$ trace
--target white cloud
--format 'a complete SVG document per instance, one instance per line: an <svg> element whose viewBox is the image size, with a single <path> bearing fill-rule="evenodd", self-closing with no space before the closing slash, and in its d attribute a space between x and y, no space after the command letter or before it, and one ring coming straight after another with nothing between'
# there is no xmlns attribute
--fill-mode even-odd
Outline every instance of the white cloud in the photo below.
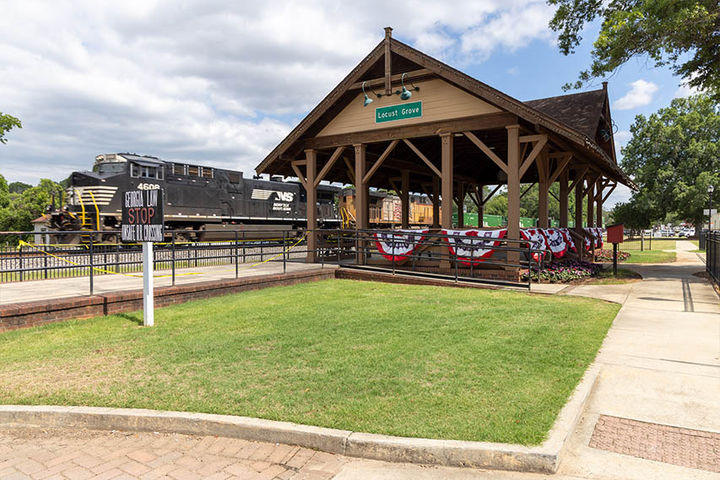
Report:
<svg viewBox="0 0 720 480"><path fill-rule="evenodd" d="M603 204L603 208L607 210L611 209L618 203L623 203L628 201L631 197L633 192L630 188L622 184L618 184L617 188L613 192L608 198L608 200Z"/></svg>
<svg viewBox="0 0 720 480"><path fill-rule="evenodd" d="M630 84L632 88L622 97L614 102L613 108L617 110L627 110L647 105L651 103L653 98L654 93L658 90L658 86L654 83L640 79Z"/></svg>
<svg viewBox="0 0 720 480"><path fill-rule="evenodd" d="M0 149L0 173L13 180L36 182L40 177L63 178L73 170L89 168L96 153L128 151L243 170L249 173L288 131L382 39L382 26L393 25L395 37L450 62L482 61L497 50L517 50L536 39L549 40L552 36L546 25L552 10L543 0L468 0L440 3L428 0L408 4L373 0L351 7L330 0L243 2L229 2L222 0L126 0L122 2L100 2L93 0L58 0L51 2L27 0L4 3L0 23L0 111L20 117L24 129L11 131L8 144Z"/></svg>
<svg viewBox="0 0 720 480"><path fill-rule="evenodd" d="M677 89L674 94L674 98L681 98L693 96L702 93L702 91L696 87L691 87L686 83L682 83Z"/></svg>

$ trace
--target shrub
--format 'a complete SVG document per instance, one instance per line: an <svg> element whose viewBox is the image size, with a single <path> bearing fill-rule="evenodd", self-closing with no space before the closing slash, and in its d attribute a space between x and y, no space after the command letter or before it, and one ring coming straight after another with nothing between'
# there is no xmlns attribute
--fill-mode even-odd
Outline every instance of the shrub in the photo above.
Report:
<svg viewBox="0 0 720 480"><path fill-rule="evenodd" d="M613 259L613 254L612 250L603 249L598 253L596 253L596 261L603 262L611 262ZM618 250L618 263L626 260L630 257L630 253Z"/></svg>
<svg viewBox="0 0 720 480"><path fill-rule="evenodd" d="M582 261L573 260L569 261L546 264L541 272L538 267L533 267L528 271L526 270L522 275L522 279L527 281L528 277L533 281L537 282L539 280L543 282L558 283L567 283L573 281L596 276L601 269L599 265L593 263Z"/></svg>

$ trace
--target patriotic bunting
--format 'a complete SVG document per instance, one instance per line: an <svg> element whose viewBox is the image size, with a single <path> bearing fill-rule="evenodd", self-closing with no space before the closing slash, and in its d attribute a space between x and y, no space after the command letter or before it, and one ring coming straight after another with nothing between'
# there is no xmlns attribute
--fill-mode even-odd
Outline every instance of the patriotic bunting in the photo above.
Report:
<svg viewBox="0 0 720 480"><path fill-rule="evenodd" d="M522 238L530 243L530 247L534 250L547 250L548 248L547 241L541 229L535 228L530 228L526 229L521 229L520 232ZM536 252L532 254L533 259L537 262L547 254Z"/></svg>
<svg viewBox="0 0 720 480"><path fill-rule="evenodd" d="M603 227L588 227L583 229L587 234L585 237L585 247L587 251L591 251L593 242L594 242L596 248L600 249L603 245L602 234L603 236ZM592 236L593 238L588 237Z"/></svg>
<svg viewBox="0 0 720 480"><path fill-rule="evenodd" d="M551 251L553 256L556 258L560 258L564 257L568 250L569 246L564 234L558 228L550 228L542 230L546 239L548 247Z"/></svg>
<svg viewBox="0 0 720 480"><path fill-rule="evenodd" d="M574 253L577 253L577 249L569 229L565 227L561 227L563 228L557 228L557 230L561 232L563 235L567 244L568 244L569 250Z"/></svg>
<svg viewBox="0 0 720 480"><path fill-rule="evenodd" d="M407 259L419 246L425 239L424 235L430 230L425 230L405 230L379 231L374 233L375 241L378 250L385 259L392 261L401 261Z"/></svg>
<svg viewBox="0 0 720 480"><path fill-rule="evenodd" d="M466 266L475 265L488 259L494 252L494 248L501 244L501 240L506 236L507 230L504 229L500 230L443 230L442 232L447 243L451 255L457 256L458 260Z"/></svg>

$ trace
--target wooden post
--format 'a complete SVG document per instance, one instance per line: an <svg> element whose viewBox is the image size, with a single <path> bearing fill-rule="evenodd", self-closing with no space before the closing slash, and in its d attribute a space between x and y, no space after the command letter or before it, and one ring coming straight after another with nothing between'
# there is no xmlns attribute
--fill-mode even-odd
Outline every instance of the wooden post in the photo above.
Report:
<svg viewBox="0 0 720 480"><path fill-rule="evenodd" d="M603 180L601 175L597 180L596 202L596 227L603 227L603 217L602 213L603 213L602 209L603 205L603 186L602 182Z"/></svg>
<svg viewBox="0 0 720 480"><path fill-rule="evenodd" d="M559 203L560 227L567 228L568 224L568 198L569 194L568 187L568 181L569 179L568 170L566 167L560 175L559 178L560 185L559 190Z"/></svg>
<svg viewBox="0 0 720 480"><path fill-rule="evenodd" d="M317 230L317 189L315 182L317 163L317 152L313 149L305 150L306 158L306 179L307 221L307 229L308 233L307 240L307 250L306 263L314 263L316 259L317 237L316 228Z"/></svg>
<svg viewBox="0 0 720 480"><path fill-rule="evenodd" d="M464 228L464 210L465 188L465 184L461 182L458 185L458 193L456 201L457 205L458 214L457 227L461 229Z"/></svg>
<svg viewBox="0 0 720 480"><path fill-rule="evenodd" d="M519 175L520 165L519 125L506 126L508 134L508 144L507 148L508 160L507 182L508 196L508 224L507 237L511 240L520 240L520 234L519 224L520 220L520 179ZM508 263L512 264L519 263L519 252L508 252ZM518 246L517 242L509 245L513 247Z"/></svg>
<svg viewBox="0 0 720 480"><path fill-rule="evenodd" d="M441 170L442 176L441 180L442 184L441 198L442 202L441 207L441 224L442 228L448 229L452 228L453 194L453 135L450 133L441 135Z"/></svg>
<svg viewBox="0 0 720 480"><path fill-rule="evenodd" d="M576 246L579 258L582 260L585 255L583 241L584 237L583 222L583 201L584 179L576 180L575 193L575 226L574 228L577 234L581 236L581 241L576 242Z"/></svg>
<svg viewBox="0 0 720 480"><path fill-rule="evenodd" d="M369 194L368 185L364 181L366 170L366 144L354 144L355 156L355 180L356 178L355 193L356 225L356 230L364 230L368 228L368 208ZM364 263L365 256L364 253L364 242L360 241L356 245L357 253L356 261L360 264Z"/></svg>
<svg viewBox="0 0 720 480"><path fill-rule="evenodd" d="M384 49L385 71L385 95L388 96L392 94L392 85L391 81L392 73L391 55L390 41L392 37L392 27L385 27L385 42Z"/></svg>
<svg viewBox="0 0 720 480"><path fill-rule="evenodd" d="M484 196L484 185L480 184L477 187L477 197L479 202L477 206L478 212L478 227L481 228L484 226L484 203L485 205Z"/></svg>
<svg viewBox="0 0 720 480"><path fill-rule="evenodd" d="M593 227L595 222L594 213L594 206L595 202L594 193L595 180L588 178L587 183L587 227Z"/></svg>
<svg viewBox="0 0 720 480"><path fill-rule="evenodd" d="M434 175L433 180L433 220L432 227L437 229L440 225L440 178Z"/></svg>
<svg viewBox="0 0 720 480"><path fill-rule="evenodd" d="M402 228L409 228L410 207L409 196L410 171L404 168L401 172L401 204Z"/></svg>
<svg viewBox="0 0 720 480"><path fill-rule="evenodd" d="M537 167L539 175L538 188L538 216L539 220L538 225L541 228L548 228L548 206L549 174L549 159L547 155L547 151L543 150L537 160Z"/></svg>

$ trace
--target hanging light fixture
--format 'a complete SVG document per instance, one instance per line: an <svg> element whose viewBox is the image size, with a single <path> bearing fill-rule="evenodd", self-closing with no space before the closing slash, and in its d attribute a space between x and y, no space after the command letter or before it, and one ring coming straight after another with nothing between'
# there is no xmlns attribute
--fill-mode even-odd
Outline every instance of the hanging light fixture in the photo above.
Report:
<svg viewBox="0 0 720 480"><path fill-rule="evenodd" d="M401 100L407 100L411 98L412 94L412 92L405 87L404 83L404 79L407 74L408 73L403 73L401 77L401 82L402 90L400 91L396 91L395 93L400 95ZM419 91L419 87L415 86L411 81L410 83L412 87L412 90L417 91Z"/></svg>
<svg viewBox="0 0 720 480"><path fill-rule="evenodd" d="M364 107L366 107L371 103L373 102L373 98L372 100L368 95L365 90L365 82L366 84L365 80L362 84L362 89L364 96Z"/></svg>

